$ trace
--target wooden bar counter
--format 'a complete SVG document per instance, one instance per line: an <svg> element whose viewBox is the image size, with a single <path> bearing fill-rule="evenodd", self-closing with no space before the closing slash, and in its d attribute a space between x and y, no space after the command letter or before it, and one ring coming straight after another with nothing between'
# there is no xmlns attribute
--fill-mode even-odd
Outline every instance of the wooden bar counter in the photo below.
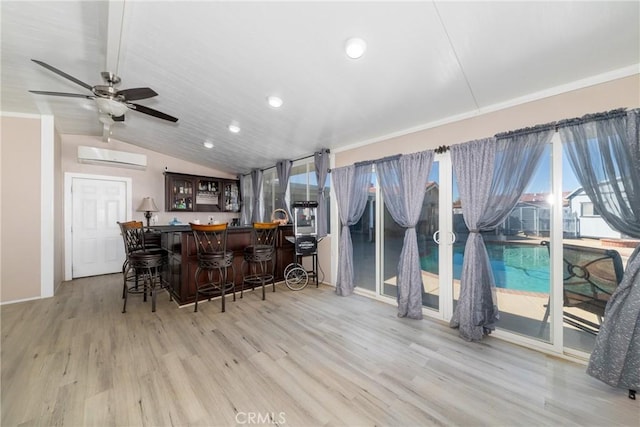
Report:
<svg viewBox="0 0 640 427"><path fill-rule="evenodd" d="M169 283L174 297L180 306L195 302L195 272L198 266L195 242L189 225L178 225L176 226L155 226L151 227L154 232L161 233L161 245L168 253L168 264L163 273L163 281ZM227 242L227 251L233 251L234 258L236 293L242 289L242 273L243 249L251 243L252 226L248 226L228 227ZM275 270L276 282L284 280L283 273L286 266L295 259L295 249L293 244L287 241L285 237L293 234L293 225L285 225L278 228L276 243ZM202 274L201 280L205 280L206 274Z"/></svg>

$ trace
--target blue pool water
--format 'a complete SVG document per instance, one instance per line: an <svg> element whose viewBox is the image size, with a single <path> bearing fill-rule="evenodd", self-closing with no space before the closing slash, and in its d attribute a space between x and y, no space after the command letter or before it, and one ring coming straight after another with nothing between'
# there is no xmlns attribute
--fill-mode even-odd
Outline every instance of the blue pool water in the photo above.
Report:
<svg viewBox="0 0 640 427"><path fill-rule="evenodd" d="M533 244L518 244L486 243L496 283L496 287L523 291L549 293L549 255L546 247ZM464 245L454 245L453 264L454 279L460 279L462 268ZM437 250L434 251L426 256L421 257L421 269L437 274L438 264Z"/></svg>

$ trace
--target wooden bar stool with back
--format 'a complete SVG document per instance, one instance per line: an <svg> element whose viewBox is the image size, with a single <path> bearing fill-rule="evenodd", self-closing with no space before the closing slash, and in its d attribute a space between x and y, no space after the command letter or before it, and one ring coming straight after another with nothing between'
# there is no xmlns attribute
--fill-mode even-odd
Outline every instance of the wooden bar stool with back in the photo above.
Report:
<svg viewBox="0 0 640 427"><path fill-rule="evenodd" d="M226 251L227 241L227 223L210 225L190 224L196 247L198 262L198 266L195 272L196 295L194 312L198 312L198 301L201 295L207 295L209 302L213 296L221 295L221 311L225 313L225 294L229 291L233 291L233 298L235 302L235 270L233 264L233 251ZM203 271L207 272L206 282L202 283L200 277ZM227 273L230 267L232 272L231 276Z"/></svg>
<svg viewBox="0 0 640 427"><path fill-rule="evenodd" d="M156 289L169 288L163 284L161 273L168 260L166 251L159 248L147 248L145 244L145 235L143 223L138 221L131 221L127 222L118 222L125 245L126 258L122 268L123 274L123 293L124 303L122 312L125 313L129 294L143 294L143 299L146 303L148 292L152 298L152 312L156 312ZM172 298L170 290L169 291L170 301Z"/></svg>
<svg viewBox="0 0 640 427"><path fill-rule="evenodd" d="M275 248L278 224L273 222L271 223L253 223L252 240L251 245L244 248L244 257L242 265L243 285L241 292L241 299L246 284L253 289L259 284L262 288L262 300L265 300L265 284L271 282L273 286L273 292L275 292Z"/></svg>

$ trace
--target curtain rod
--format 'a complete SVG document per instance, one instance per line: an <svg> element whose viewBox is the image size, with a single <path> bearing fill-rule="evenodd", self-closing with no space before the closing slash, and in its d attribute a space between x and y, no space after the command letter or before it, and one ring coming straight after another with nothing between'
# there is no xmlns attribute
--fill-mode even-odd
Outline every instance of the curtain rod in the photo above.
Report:
<svg viewBox="0 0 640 427"><path fill-rule="evenodd" d="M627 114L628 111L636 111L640 112L640 109L633 109L629 110L623 107L604 112L588 114L581 117L561 120L560 121L537 125L530 127L494 134L495 139L510 137L515 135L519 135L553 129L557 133L560 127L565 127L591 121L605 120L611 118L619 117ZM435 153L440 154L444 153L450 149L450 146L442 145L433 150ZM360 166L369 164L387 159L388 158L383 159L357 162L353 164L356 166Z"/></svg>
<svg viewBox="0 0 640 427"><path fill-rule="evenodd" d="M354 166L358 167L359 166L365 166L373 164L376 161L374 160L368 160L364 161L356 162L355 161Z"/></svg>
<svg viewBox="0 0 640 427"><path fill-rule="evenodd" d="M624 116L626 115L628 110L625 108L618 108L606 112L592 113L584 115L580 117L565 119L555 122L551 122L534 126L496 134L495 138L502 138L539 132L552 129L556 132L561 128L593 121L597 121Z"/></svg>
<svg viewBox="0 0 640 427"><path fill-rule="evenodd" d="M295 162L313 157L315 156L315 152L313 154L301 157L296 159L290 160L291 163ZM269 167L258 169L263 172L268 169L274 168L277 166L275 165ZM327 154L330 153L330 149L321 149L320 152L326 152ZM244 175L248 175L251 173L250 172L246 174L241 174ZM330 169L327 170L330 172Z"/></svg>
<svg viewBox="0 0 640 427"><path fill-rule="evenodd" d="M626 108L620 108L604 112L588 114L583 116L569 119L565 119L557 122L556 126L556 130L561 127L566 127L580 124L592 121L599 121L624 116L628 113Z"/></svg>
<svg viewBox="0 0 640 427"><path fill-rule="evenodd" d="M403 156L400 154L396 154L394 155L389 156L379 159L373 161L375 164L387 162L399 159Z"/></svg>
<svg viewBox="0 0 640 427"><path fill-rule="evenodd" d="M542 124L510 131L499 133L494 135L495 139L507 138L516 136L529 134L553 130L557 131L558 127L556 122L549 122L551 123Z"/></svg>
<svg viewBox="0 0 640 427"><path fill-rule="evenodd" d="M291 163L296 162L302 160L303 160L314 157L315 155L315 153L313 154L301 157L296 159L290 160ZM326 153L330 153L330 150L328 149L323 149L319 151L321 152L326 151ZM264 171L264 170L276 167L275 164L274 166L262 169L260 170Z"/></svg>
<svg viewBox="0 0 640 427"><path fill-rule="evenodd" d="M315 152L314 154L309 155L292 160L290 161L293 162L294 162L306 159L315 156ZM320 152L326 152L327 154L331 152L330 151L329 149L321 149Z"/></svg>
<svg viewBox="0 0 640 427"><path fill-rule="evenodd" d="M433 151L437 154L442 154L449 150L449 146L443 145L438 147Z"/></svg>

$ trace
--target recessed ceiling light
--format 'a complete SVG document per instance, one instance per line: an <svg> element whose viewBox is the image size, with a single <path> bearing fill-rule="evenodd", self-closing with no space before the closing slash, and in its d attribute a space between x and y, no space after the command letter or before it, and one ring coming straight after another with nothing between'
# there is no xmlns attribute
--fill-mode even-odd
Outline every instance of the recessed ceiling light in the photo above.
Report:
<svg viewBox="0 0 640 427"><path fill-rule="evenodd" d="M351 38L345 42L345 50L348 57L353 59L357 59L363 56L365 52L367 47L366 43L363 39L359 38Z"/></svg>
<svg viewBox="0 0 640 427"><path fill-rule="evenodd" d="M228 127L228 130L233 133L238 133L240 132L240 128L239 124L235 121L234 121L230 123Z"/></svg>
<svg viewBox="0 0 640 427"><path fill-rule="evenodd" d="M272 95L267 97L267 100L270 106L274 108L278 108L282 106L283 102L283 101L280 97Z"/></svg>
<svg viewBox="0 0 640 427"><path fill-rule="evenodd" d="M210 141L206 141L202 144L208 149L212 149L214 147L214 143Z"/></svg>

